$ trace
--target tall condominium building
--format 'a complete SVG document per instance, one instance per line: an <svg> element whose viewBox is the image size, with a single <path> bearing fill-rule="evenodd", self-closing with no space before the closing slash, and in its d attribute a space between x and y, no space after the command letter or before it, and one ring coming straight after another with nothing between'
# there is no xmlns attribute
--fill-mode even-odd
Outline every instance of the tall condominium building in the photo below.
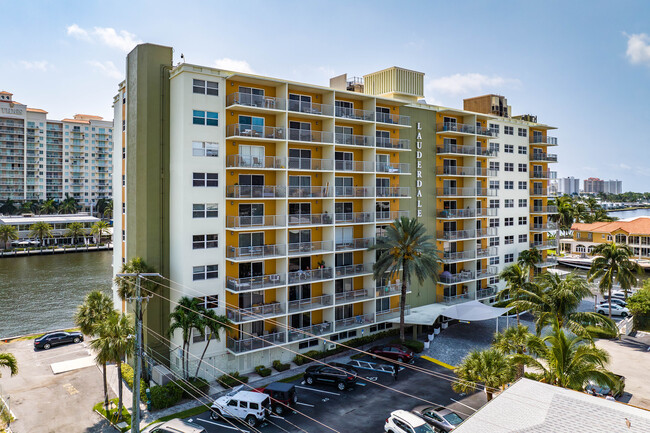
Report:
<svg viewBox="0 0 650 433"><path fill-rule="evenodd" d="M584 180L584 192L590 194L604 193L607 194L622 194L622 181L618 180L607 180L607 181L592 177Z"/></svg>
<svg viewBox="0 0 650 433"><path fill-rule="evenodd" d="M564 178L560 178L557 180L558 186L558 192L560 195L567 194L567 195L578 194L580 193L580 179L572 177L568 177Z"/></svg>
<svg viewBox="0 0 650 433"><path fill-rule="evenodd" d="M84 210L90 210L99 198L112 199L112 148L113 121L104 121L100 116L77 114L72 119L54 120L47 118L47 112L41 109L31 108L14 100L11 93L4 91L0 93L0 202L10 199L18 203L50 199L61 200L67 195L76 198Z"/></svg>
<svg viewBox="0 0 650 433"><path fill-rule="evenodd" d="M345 76L334 77L328 87L189 64L172 65L172 48L147 44L136 47L127 57L127 77L114 100L115 120L123 129L115 138L114 167L114 200L121 214L115 217L115 233L122 233L122 245L114 248L114 269L138 256L171 281L150 300L146 310L145 344L174 369L180 369L180 335L174 335L171 347L165 344L171 310L182 296L197 297L203 305L229 317L233 324L220 341L210 345L206 358L226 371L247 371L276 359L289 360L294 354L281 348L303 351L328 347L314 335L340 341L390 328L399 318L400 276L373 280L372 267L376 253L367 249L396 217L417 217L434 237L444 263L436 285L430 281L409 287L407 324L426 327L450 304L475 299L490 302L503 283L498 281L498 271L517 260L519 252L534 246L543 251L541 268L552 264L546 251L555 246L546 234L554 228L547 217L556 210L548 204L548 164L558 159L545 150L558 142L546 133L552 129L532 116L511 116L505 97L489 95L465 101L465 110L418 103L423 94L423 73L395 67L350 80ZM199 334L193 336L190 351L199 357L206 341ZM116 297L116 307L127 307Z"/></svg>

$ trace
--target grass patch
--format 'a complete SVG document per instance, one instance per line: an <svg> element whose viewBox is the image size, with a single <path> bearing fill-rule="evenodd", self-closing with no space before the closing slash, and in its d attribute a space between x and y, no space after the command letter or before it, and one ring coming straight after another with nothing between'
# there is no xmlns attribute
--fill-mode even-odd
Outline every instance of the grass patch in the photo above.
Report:
<svg viewBox="0 0 650 433"><path fill-rule="evenodd" d="M185 418L190 417L197 416L210 409L205 405L199 405L199 406L179 412L174 414L159 418L155 422L163 422L168 421L172 419L179 418Z"/></svg>
<svg viewBox="0 0 650 433"><path fill-rule="evenodd" d="M289 383L295 380L299 379L303 377L304 373L300 373L293 376L283 379L282 379L277 382Z"/></svg>
<svg viewBox="0 0 650 433"><path fill-rule="evenodd" d="M115 425L120 422L124 421L128 426L120 431L125 432L130 430L131 419L131 415L123 405L122 412L122 420L118 421L117 418L117 414L118 398L109 400L112 405L109 404L109 410L108 414L106 413L103 401L96 404L93 409L101 414L106 417L109 421Z"/></svg>

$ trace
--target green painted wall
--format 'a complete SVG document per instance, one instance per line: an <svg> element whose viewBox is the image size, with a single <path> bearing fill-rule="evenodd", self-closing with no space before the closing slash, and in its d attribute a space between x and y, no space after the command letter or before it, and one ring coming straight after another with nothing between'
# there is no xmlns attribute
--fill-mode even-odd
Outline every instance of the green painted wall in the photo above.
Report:
<svg viewBox="0 0 650 433"><path fill-rule="evenodd" d="M141 257L146 263L164 276L169 278L169 71L172 66L173 48L149 44L141 44L127 55L127 181L127 261L135 257ZM165 336L169 327L169 302L155 296L146 304L144 325ZM145 329L143 334L145 346L167 356L169 351L167 346L151 336ZM169 289L159 288L160 294L169 299Z"/></svg>
<svg viewBox="0 0 650 433"><path fill-rule="evenodd" d="M424 224L429 234L433 237L432 241L435 245L436 216L435 165L436 148L435 143L435 111L412 106L414 107L400 107L400 114L410 116L412 128L401 132L400 137L410 139L412 151L402 161L410 163L412 175L409 180L413 198L406 207L410 212L410 217L418 216L418 209L421 210L420 222ZM435 303L436 299L435 286L431 280L427 278L422 285L415 281L411 284L411 293L407 297L407 303L413 307ZM422 180L421 187L418 188L417 180ZM417 197L417 190L420 190L422 197ZM421 151L421 158L417 153ZM417 177L420 170L421 177ZM417 145L421 141L421 146Z"/></svg>

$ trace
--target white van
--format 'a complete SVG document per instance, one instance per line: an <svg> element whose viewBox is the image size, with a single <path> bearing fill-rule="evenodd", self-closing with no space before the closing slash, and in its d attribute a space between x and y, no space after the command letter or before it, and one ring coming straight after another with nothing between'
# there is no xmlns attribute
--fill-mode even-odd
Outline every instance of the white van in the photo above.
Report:
<svg viewBox="0 0 650 433"><path fill-rule="evenodd" d="M211 417L214 421L220 417L236 418L243 420L250 426L253 427L265 420L271 409L270 398L267 394L258 392L244 391L240 391L241 387L237 387L232 391L224 396L215 400L211 407Z"/></svg>

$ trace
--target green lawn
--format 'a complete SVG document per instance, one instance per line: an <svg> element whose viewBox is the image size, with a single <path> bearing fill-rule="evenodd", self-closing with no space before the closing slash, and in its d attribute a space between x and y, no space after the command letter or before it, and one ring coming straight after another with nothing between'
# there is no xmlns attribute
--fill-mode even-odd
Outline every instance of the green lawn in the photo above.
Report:
<svg viewBox="0 0 650 433"><path fill-rule="evenodd" d="M122 420L118 422L116 419L117 417L117 412L118 398L109 400L112 404L109 405L109 412L107 416L103 401L96 404L93 409L101 414L114 424L117 424L122 421L126 422L127 426L126 428L122 429L122 433L130 430L131 419L131 415L125 407L122 408Z"/></svg>

